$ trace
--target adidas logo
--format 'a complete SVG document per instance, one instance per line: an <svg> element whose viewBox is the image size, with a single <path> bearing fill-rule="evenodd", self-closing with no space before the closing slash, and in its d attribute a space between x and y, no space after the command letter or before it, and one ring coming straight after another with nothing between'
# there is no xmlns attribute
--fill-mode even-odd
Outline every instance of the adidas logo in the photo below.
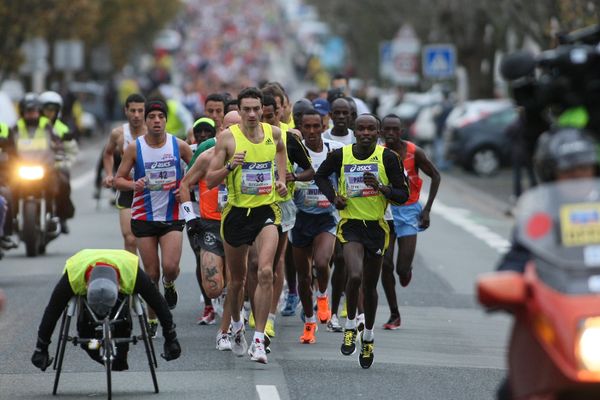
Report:
<svg viewBox="0 0 600 400"><path fill-rule="evenodd" d="M379 248L375 254L378 255L382 255L382 250L380 249Z"/></svg>
<svg viewBox="0 0 600 400"><path fill-rule="evenodd" d="M271 138L267 138L266 142L264 142L268 145L272 145L273 143L272 139Z"/></svg>
<svg viewBox="0 0 600 400"><path fill-rule="evenodd" d="M270 218L266 220L265 223L266 224L270 224L275 222Z"/></svg>

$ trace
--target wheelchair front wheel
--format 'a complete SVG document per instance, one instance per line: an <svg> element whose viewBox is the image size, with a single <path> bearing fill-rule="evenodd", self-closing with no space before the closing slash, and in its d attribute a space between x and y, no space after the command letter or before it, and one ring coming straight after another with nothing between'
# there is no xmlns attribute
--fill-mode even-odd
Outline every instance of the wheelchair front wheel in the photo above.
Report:
<svg viewBox="0 0 600 400"><path fill-rule="evenodd" d="M113 354L112 342L110 326L108 319L105 319L103 323L103 336L104 358L104 363L106 371L107 381L107 396L108 400L111 400L112 394L112 386L111 373Z"/></svg>
<svg viewBox="0 0 600 400"><path fill-rule="evenodd" d="M149 336L145 313L139 316L139 321L141 329L141 334L145 349L147 357L153 383L155 393L159 393L159 389L155 370L155 366L156 360L152 343L152 338Z"/></svg>

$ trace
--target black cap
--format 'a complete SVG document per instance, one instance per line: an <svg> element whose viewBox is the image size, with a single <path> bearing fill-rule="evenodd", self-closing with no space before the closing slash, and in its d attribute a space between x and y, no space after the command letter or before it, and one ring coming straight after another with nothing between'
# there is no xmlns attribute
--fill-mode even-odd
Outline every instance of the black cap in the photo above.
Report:
<svg viewBox="0 0 600 400"><path fill-rule="evenodd" d="M165 115L165 119L167 119L167 106L164 101L156 99L148 101L145 105L145 108L144 119L146 119L149 113L153 111L161 111Z"/></svg>

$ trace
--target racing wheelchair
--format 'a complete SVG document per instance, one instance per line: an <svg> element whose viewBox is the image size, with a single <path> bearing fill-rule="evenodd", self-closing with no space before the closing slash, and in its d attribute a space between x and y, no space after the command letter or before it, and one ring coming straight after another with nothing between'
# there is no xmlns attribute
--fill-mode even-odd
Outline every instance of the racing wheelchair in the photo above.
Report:
<svg viewBox="0 0 600 400"><path fill-rule="evenodd" d="M148 320L144 303L139 295L120 295L111 313L102 318L97 315L92 309L84 296L75 296L71 298L62 315L55 358L53 368L56 371L52 395L57 395L64 357L65 349L70 341L75 346L79 345L86 347L88 351L98 351L98 357L97 361L103 364L106 372L108 400L112 398L112 386L111 373L119 344L125 344L143 342L155 393L159 393L159 389L155 370L157 362L152 337L150 337L148 327ZM69 331L73 317L77 318L77 325L86 324L91 328L87 333L94 333L88 337L70 336ZM124 337L115 334L115 327L126 325L125 331L129 333ZM140 331L137 335L133 334L133 325L132 321L136 316L138 320Z"/></svg>

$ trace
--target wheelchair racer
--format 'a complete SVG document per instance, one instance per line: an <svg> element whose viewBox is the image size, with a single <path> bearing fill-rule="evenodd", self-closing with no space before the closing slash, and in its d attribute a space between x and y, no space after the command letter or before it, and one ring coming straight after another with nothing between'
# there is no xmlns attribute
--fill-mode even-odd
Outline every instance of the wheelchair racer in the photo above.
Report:
<svg viewBox="0 0 600 400"><path fill-rule="evenodd" d="M145 272L140 268L137 256L125 250L108 250L86 249L80 251L67 260L62 277L56 285L43 315L38 331L37 345L30 361L44 372L52 362L48 352L51 337L57 322L72 296L86 296L88 304L98 318L102 318L110 313L117 303L118 298L138 293L156 313L163 329L164 345L164 353L160 355L167 361L176 359L180 356L181 348L178 342L172 315L164 298L153 284ZM128 343L118 343L116 355L112 365L112 370L119 371L128 369L127 359ZM84 337L94 337L94 331L90 323L82 322L78 315L77 330ZM131 322L129 317L129 324L116 324L114 334L117 337L130 335ZM95 361L102 363L98 350L89 350L86 345L84 348ZM80 312L88 312L84 307Z"/></svg>

